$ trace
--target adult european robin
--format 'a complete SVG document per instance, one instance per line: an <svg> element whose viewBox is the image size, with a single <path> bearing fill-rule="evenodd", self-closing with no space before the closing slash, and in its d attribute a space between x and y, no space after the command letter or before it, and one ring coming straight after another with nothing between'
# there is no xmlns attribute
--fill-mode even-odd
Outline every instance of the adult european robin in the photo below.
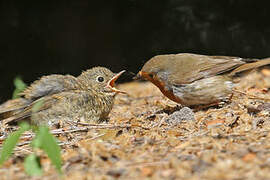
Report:
<svg viewBox="0 0 270 180"><path fill-rule="evenodd" d="M98 123L104 121L107 117L113 106L114 100L114 96L118 93L125 93L113 87L115 82L124 71L115 74L108 69L103 67L94 67L94 68L87 70L77 77L69 75L55 75L43 76L41 79L34 82L20 94L21 98L8 101L0 106L0 115L6 119L2 119L6 123L28 119L32 123L38 125L42 124L53 125L66 120L73 121L78 121Z"/></svg>
<svg viewBox="0 0 270 180"><path fill-rule="evenodd" d="M233 86L234 88L233 77L238 73L265 65L270 64L270 58L260 60L254 59L245 59L237 57L219 56L210 56L186 53L181 53L179 54L161 55L155 56L145 63L141 70L137 74L136 78L142 78L150 81L159 88L162 93L171 100L186 106L207 105L213 105L227 100L232 94Z"/></svg>

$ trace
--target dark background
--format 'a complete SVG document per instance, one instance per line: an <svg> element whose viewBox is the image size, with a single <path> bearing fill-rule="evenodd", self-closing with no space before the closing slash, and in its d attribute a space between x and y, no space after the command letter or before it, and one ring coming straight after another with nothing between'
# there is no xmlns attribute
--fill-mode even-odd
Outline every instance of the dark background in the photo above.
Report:
<svg viewBox="0 0 270 180"><path fill-rule="evenodd" d="M115 72L125 69L135 73L151 57L158 54L189 52L213 55L223 55L262 58L270 56L270 19L269 2L265 0L163 0L63 0L46 1L38 0L0 1L0 63L0 103L11 97L13 89L13 78L19 74L28 84L41 76L54 73L79 75L81 71L97 65L106 66ZM126 74L122 81L130 81L131 74Z"/></svg>

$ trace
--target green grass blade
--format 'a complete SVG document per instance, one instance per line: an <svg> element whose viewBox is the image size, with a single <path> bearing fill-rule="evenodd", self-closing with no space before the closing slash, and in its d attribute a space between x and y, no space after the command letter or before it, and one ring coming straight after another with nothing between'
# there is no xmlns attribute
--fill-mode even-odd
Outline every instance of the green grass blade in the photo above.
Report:
<svg viewBox="0 0 270 180"><path fill-rule="evenodd" d="M39 111L42 106L44 102L44 99L43 98L39 98L41 99L37 100L37 102L35 102L32 108L32 112L34 113Z"/></svg>
<svg viewBox="0 0 270 180"><path fill-rule="evenodd" d="M51 161L55 166L58 172L61 173L61 163L62 165L61 158L61 150L55 138L50 132L48 127L42 126L40 127L36 137L39 142L40 143L38 143L41 149L44 150L50 159Z"/></svg>
<svg viewBox="0 0 270 180"><path fill-rule="evenodd" d="M16 77L14 80L14 82L15 90L14 90L12 98L14 99L19 97L19 93L21 93L27 86L22 80L20 77Z"/></svg>
<svg viewBox="0 0 270 180"><path fill-rule="evenodd" d="M43 173L40 163L40 159L34 154L31 154L27 156L24 161L24 168L26 173L31 176L41 176Z"/></svg>
<svg viewBox="0 0 270 180"><path fill-rule="evenodd" d="M27 123L23 123L20 125L20 129L10 134L6 140L4 141L0 156L0 165L2 165L11 155L15 146L19 139L22 134L23 133L31 128L30 127Z"/></svg>

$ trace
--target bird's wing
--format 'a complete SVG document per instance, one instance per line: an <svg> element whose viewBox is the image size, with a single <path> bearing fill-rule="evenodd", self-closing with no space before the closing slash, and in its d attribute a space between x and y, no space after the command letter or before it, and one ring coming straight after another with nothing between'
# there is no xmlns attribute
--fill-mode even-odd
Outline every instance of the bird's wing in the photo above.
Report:
<svg viewBox="0 0 270 180"><path fill-rule="evenodd" d="M240 60L243 59L238 57L218 56L209 56L193 54L175 54L171 59L172 63L173 61L173 66L177 67L179 68L171 68L175 70L172 70L170 76L170 81L174 84L187 84L200 79L213 76L219 74L226 72L238 67L243 64L245 64L246 63ZM183 68L181 70L181 67L185 67Z"/></svg>
<svg viewBox="0 0 270 180"><path fill-rule="evenodd" d="M22 120L23 120L29 117L34 113L37 113L41 111L45 110L49 108L59 100L59 98L57 98L57 96L52 95L54 96L49 96L40 98L34 101L27 106L19 110L18 109L16 110L12 113L10 113L10 117L1 120L5 123L3 124L6 124L12 122L16 122Z"/></svg>
<svg viewBox="0 0 270 180"><path fill-rule="evenodd" d="M68 108L72 109L75 108L71 105L70 107L67 106L67 103L72 102L76 104L81 104L87 106L87 102L88 104L90 100L93 105L94 105L90 96L88 92L79 90L75 90L71 91L68 91L55 94L51 95L45 96L34 101L26 107L23 109L14 113L14 114L9 117L5 119L3 119L4 124L12 122L15 122L28 118L34 114L43 111L45 111L50 108L54 108L56 109L52 109L52 111L57 109L57 111L69 112L70 111L64 108Z"/></svg>
<svg viewBox="0 0 270 180"><path fill-rule="evenodd" d="M27 107L29 103L28 102L26 99L22 98L18 98L16 99L8 100L8 101L0 105L0 115L4 113L13 111L21 109Z"/></svg>
<svg viewBox="0 0 270 180"><path fill-rule="evenodd" d="M23 96L28 100L34 101L40 98L45 96L54 94L62 92L76 89L77 85L77 83L76 78L70 75L50 75L48 76L43 76L41 79L34 82L19 95Z"/></svg>
<svg viewBox="0 0 270 180"><path fill-rule="evenodd" d="M11 116L17 112L21 111L29 105L29 101L25 100L27 99L21 98L16 98L18 99L13 99L6 102L1 105L0 106L0 121L7 118Z"/></svg>
<svg viewBox="0 0 270 180"><path fill-rule="evenodd" d="M10 100L0 105L0 120L14 115L14 114L22 111L28 108L31 108L33 104L37 100L43 97L50 95L59 93L65 91L69 91L77 88L77 82L75 77L68 75L48 75L50 76L45 76L38 80L33 83L20 94L23 98L21 98Z"/></svg>

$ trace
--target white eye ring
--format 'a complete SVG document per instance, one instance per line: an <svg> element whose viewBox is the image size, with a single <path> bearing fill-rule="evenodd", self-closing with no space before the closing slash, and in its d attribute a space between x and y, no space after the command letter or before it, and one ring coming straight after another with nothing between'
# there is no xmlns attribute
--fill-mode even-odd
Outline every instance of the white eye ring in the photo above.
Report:
<svg viewBox="0 0 270 180"><path fill-rule="evenodd" d="M104 77L100 76L99 75L96 79L97 82L103 82L104 81Z"/></svg>

